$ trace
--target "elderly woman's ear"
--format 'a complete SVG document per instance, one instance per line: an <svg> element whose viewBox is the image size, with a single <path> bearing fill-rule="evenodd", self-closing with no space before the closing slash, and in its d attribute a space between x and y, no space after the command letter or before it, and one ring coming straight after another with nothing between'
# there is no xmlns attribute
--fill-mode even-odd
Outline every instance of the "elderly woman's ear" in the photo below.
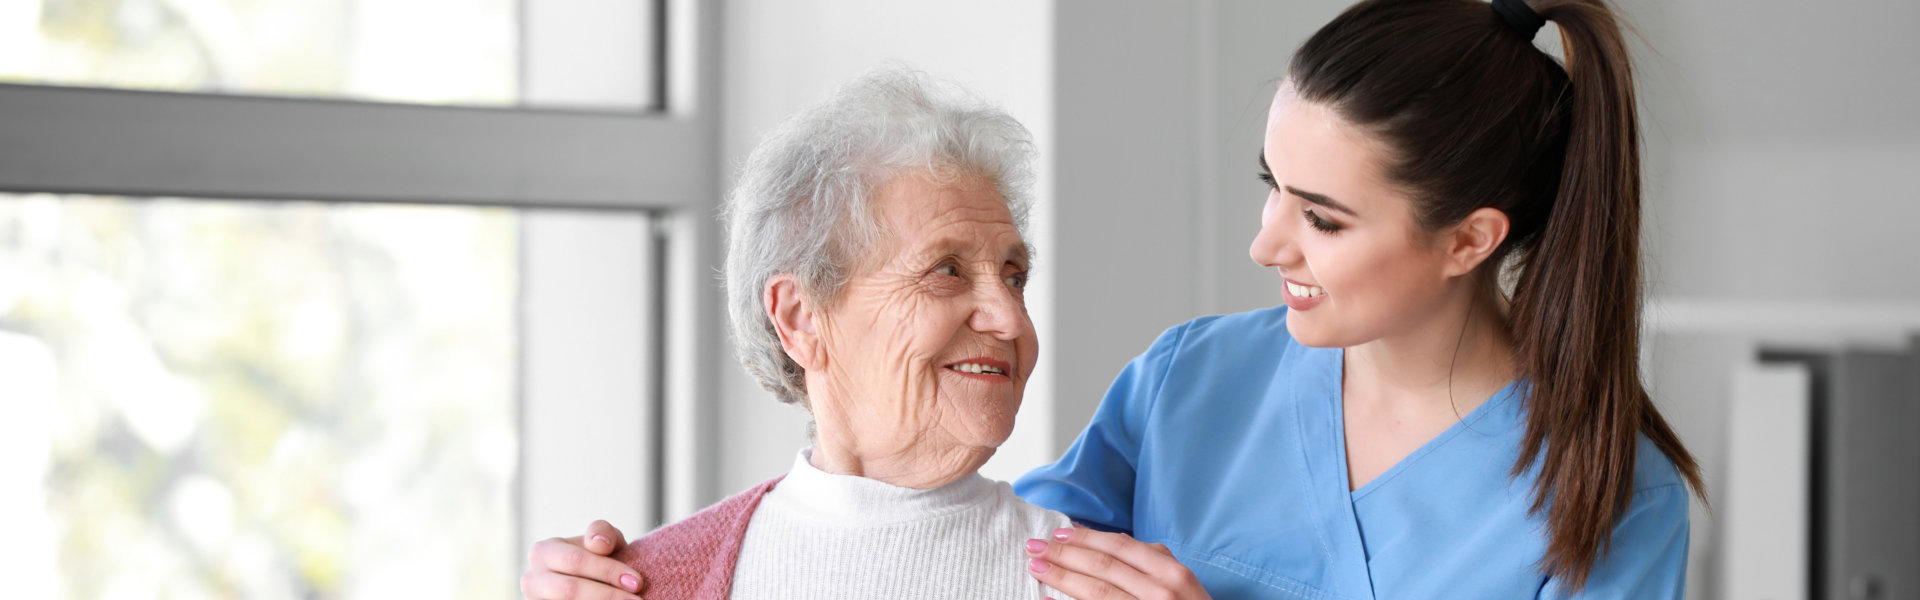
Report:
<svg viewBox="0 0 1920 600"><path fill-rule="evenodd" d="M787 355L805 370L818 371L824 367L825 353L813 322L814 303L803 292L795 279L791 275L781 274L770 278L765 287L763 303Z"/></svg>

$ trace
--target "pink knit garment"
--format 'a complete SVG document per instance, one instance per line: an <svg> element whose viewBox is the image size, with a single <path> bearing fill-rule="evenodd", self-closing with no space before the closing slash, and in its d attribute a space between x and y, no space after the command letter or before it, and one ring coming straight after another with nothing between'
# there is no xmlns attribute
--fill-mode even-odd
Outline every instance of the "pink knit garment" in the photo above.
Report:
<svg viewBox="0 0 1920 600"><path fill-rule="evenodd" d="M647 600L724 600L729 597L735 567L748 525L760 501L782 478L775 478L722 501L683 520L663 527L633 541L613 555L614 559L622 561L639 572L645 580L640 594Z"/></svg>

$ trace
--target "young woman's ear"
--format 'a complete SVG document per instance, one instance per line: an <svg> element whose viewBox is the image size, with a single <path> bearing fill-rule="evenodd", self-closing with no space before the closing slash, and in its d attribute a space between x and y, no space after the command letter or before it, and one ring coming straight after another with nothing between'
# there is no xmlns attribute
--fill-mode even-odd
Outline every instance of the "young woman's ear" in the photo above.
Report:
<svg viewBox="0 0 1920 600"><path fill-rule="evenodd" d="M824 369L826 362L825 352L813 320L815 305L805 294L791 275L780 274L769 279L763 291L763 304L788 356L804 369L811 371Z"/></svg>
<svg viewBox="0 0 1920 600"><path fill-rule="evenodd" d="M1509 233L1510 221L1504 213L1494 208L1484 207L1474 211L1452 228L1451 232L1443 242L1448 257L1446 275L1450 277L1464 275L1472 272L1498 249Z"/></svg>

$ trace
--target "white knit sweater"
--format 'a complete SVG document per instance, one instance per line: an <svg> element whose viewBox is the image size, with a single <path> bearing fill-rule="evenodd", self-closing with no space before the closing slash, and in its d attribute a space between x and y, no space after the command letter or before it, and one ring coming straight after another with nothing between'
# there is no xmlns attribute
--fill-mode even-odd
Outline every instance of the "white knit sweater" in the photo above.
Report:
<svg viewBox="0 0 1920 600"><path fill-rule="evenodd" d="M1009 485L974 474L939 488L924 490L898 487L871 479L826 473L810 465L809 450L802 450L789 474L761 500L750 520L735 567L731 595L735 599L919 600L924 599L1068 599L1065 595L1040 584L1028 574L1024 543L1029 539L1046 539L1054 529L1071 525L1066 515L1029 504L1015 495Z"/></svg>

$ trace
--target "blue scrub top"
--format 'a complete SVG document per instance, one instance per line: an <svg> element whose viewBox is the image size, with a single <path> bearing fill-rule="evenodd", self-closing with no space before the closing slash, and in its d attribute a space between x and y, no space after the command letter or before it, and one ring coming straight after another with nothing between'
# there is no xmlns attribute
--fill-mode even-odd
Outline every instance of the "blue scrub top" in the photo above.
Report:
<svg viewBox="0 0 1920 600"><path fill-rule="evenodd" d="M1349 491L1342 420L1342 349L1305 347L1293 341L1285 326L1285 307L1197 319L1167 331L1119 374L1088 427L1059 461L1032 471L1015 483L1017 493L1032 503L1063 512L1079 523L1167 545L1216 598L1359 599L1682 598L1688 541L1688 493L1672 463L1644 437L1639 441L1632 501L1582 592L1572 596L1538 570L1546 544L1544 515L1530 515L1534 471L1511 477L1525 427L1521 384L1510 385L1361 489Z"/></svg>

